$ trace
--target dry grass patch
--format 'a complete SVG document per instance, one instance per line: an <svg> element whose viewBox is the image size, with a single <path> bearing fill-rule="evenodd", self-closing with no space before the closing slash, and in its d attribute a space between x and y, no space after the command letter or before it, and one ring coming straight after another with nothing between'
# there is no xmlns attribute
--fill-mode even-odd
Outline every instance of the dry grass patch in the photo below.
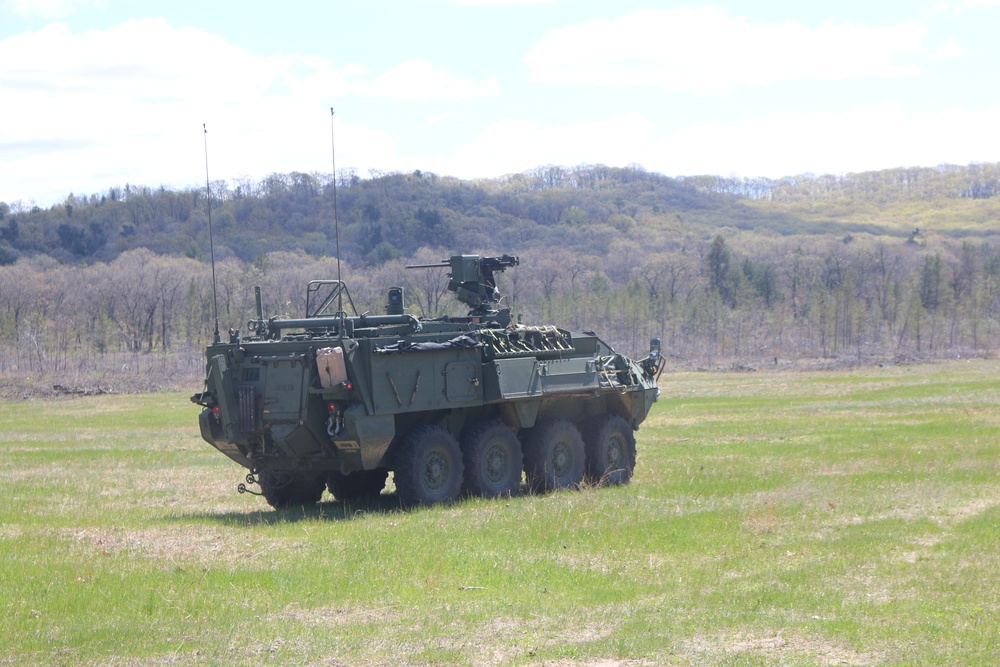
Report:
<svg viewBox="0 0 1000 667"><path fill-rule="evenodd" d="M731 659L743 655L763 656L768 662L795 665L801 664L842 665L861 667L879 664L885 658L878 652L860 652L834 641L801 635L787 631L767 633L733 631L712 635L700 635L684 641L677 656L683 664L699 665L716 663L723 659Z"/></svg>
<svg viewBox="0 0 1000 667"><path fill-rule="evenodd" d="M375 624L388 626L400 623L403 617L396 605L387 606L369 609L345 607L334 607L330 606L306 609L294 604L276 616L279 619L290 620L310 626L339 627L347 626Z"/></svg>
<svg viewBox="0 0 1000 667"><path fill-rule="evenodd" d="M217 527L195 525L176 528L67 528L54 531L55 536L67 539L79 549L84 557L119 557L128 560L140 558L163 570L179 567L218 568L269 567L282 559L277 555L303 548L307 540L303 538L254 538L252 547L248 547L246 537L240 530L224 530Z"/></svg>
<svg viewBox="0 0 1000 667"><path fill-rule="evenodd" d="M657 662L644 659L625 659L603 658L586 659L582 660L562 658L558 659L524 663L526 667L662 667L671 665L673 663ZM504 662L484 662L481 667L507 664Z"/></svg>

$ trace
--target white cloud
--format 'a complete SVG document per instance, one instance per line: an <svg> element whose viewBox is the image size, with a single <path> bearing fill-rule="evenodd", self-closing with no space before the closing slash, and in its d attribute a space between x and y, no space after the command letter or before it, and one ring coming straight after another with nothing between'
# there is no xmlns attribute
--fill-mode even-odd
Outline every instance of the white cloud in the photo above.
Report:
<svg viewBox="0 0 1000 667"><path fill-rule="evenodd" d="M421 60L412 60L393 68L372 81L352 83L349 87L351 93L365 97L387 97L401 99L461 98L494 96L499 94L499 86L495 76L479 83L471 79L456 78L443 70L435 70L431 64Z"/></svg>
<svg viewBox="0 0 1000 667"><path fill-rule="evenodd" d="M403 99L495 95L498 87L494 78L480 82L454 76L421 61L412 61L374 77L355 64L338 70L325 58L296 55L258 56L202 29L172 26L162 19L139 19L101 30L75 33L59 22L0 41L0 89L5 92L4 121L0 126L0 202L38 197L46 205L72 192L87 194L125 183L180 186L199 181L194 167L202 150L201 123L208 123L212 169L220 178L244 173L258 178L272 172L329 170L329 152L317 138L329 136L328 106L350 95ZM395 147L385 133L353 127L337 145L341 164L378 165L394 159Z"/></svg>
<svg viewBox="0 0 1000 667"><path fill-rule="evenodd" d="M90 193L127 182L153 184L197 181L190 167L201 146L200 123L207 122L218 147L226 133L252 135L254 129L281 118L302 124L302 111L278 97L268 95L269 88L289 66L286 58L259 58L211 34L192 28L173 28L160 19L130 21L106 30L73 34L64 24L51 24L37 32L20 34L0 42L0 87L18 102L5 108L5 122L0 127L0 147L21 146L14 158L0 162L0 199L21 199L25 193L11 190L13 183L37 196L56 198L53 187L64 195L69 191ZM231 146L229 152L245 158L252 148ZM233 163L226 172L242 171Z"/></svg>
<svg viewBox="0 0 1000 667"><path fill-rule="evenodd" d="M603 19L551 30L524 57L531 69L530 79L536 82L601 84L615 86L655 86L670 91L722 92L743 85L759 85L788 80L910 76L918 73L914 65L899 61L901 55L922 52L927 29L922 25L910 24L875 29L861 25L825 23L816 29L792 22L765 24L727 15L723 9L711 7L637 11L612 20Z"/></svg>
<svg viewBox="0 0 1000 667"><path fill-rule="evenodd" d="M441 123L445 123L463 118L467 116L467 113L463 111L450 111L435 115L429 118L427 122L431 125L435 125Z"/></svg>
<svg viewBox="0 0 1000 667"><path fill-rule="evenodd" d="M931 166L944 163L959 164L995 160L1000 151L1000 139L983 130L1000 123L1000 108L977 113L959 109L928 115L910 115L894 103L843 113L793 114L730 125L704 124L658 139L644 158L647 168L669 174L731 174L777 177L808 173L844 173L910 166Z"/></svg>
<svg viewBox="0 0 1000 667"><path fill-rule="evenodd" d="M494 5L498 6L517 5L546 4L550 4L558 0L458 0L459 5L473 6Z"/></svg>
<svg viewBox="0 0 1000 667"><path fill-rule="evenodd" d="M925 16L931 16L939 13L950 12L959 16L964 14L967 10L988 9L1000 7L1000 0L951 0L940 2L925 11Z"/></svg>
<svg viewBox="0 0 1000 667"><path fill-rule="evenodd" d="M657 127L638 113L627 113L596 122L586 122L563 126L542 126L529 121L506 120L489 126L470 143L457 151L448 159L432 167L436 171L468 178L495 176L522 171L546 164L566 166L597 162L614 166L623 166L637 161L637 150L657 137Z"/></svg>
<svg viewBox="0 0 1000 667"><path fill-rule="evenodd" d="M43 91L51 95L86 94L89 98L105 94L124 95L137 101L147 98L193 99L209 95L216 98L231 99L250 94L259 94L271 81L288 67L287 59L254 57L247 51L232 46L219 37L195 28L173 28L161 19L130 20L103 31L93 30L75 34L65 24L53 23L36 32L24 33L0 41L0 84L21 94Z"/></svg>
<svg viewBox="0 0 1000 667"><path fill-rule="evenodd" d="M926 166L995 161L1000 151L1000 138L983 129L1000 125L1000 108L977 113L956 109L933 115L911 115L893 103L844 113L791 114L731 124L706 123L671 132L638 113L629 113L595 122L558 126L541 126L532 122L511 120L493 124L450 157L433 164L422 164L420 168L466 178L491 177L520 172L546 164L569 166L598 163L616 167L637 163L649 170L673 176L707 174L779 177L808 173L842 173L910 166Z"/></svg>
<svg viewBox="0 0 1000 667"><path fill-rule="evenodd" d="M960 57L967 55L968 51L963 47L952 39L947 39L935 50L934 55L936 58L943 59L948 59Z"/></svg>
<svg viewBox="0 0 1000 667"><path fill-rule="evenodd" d="M427 135L408 138L405 156L387 131L341 123L360 116L357 109L393 106L384 100L500 96L497 78L471 78L439 65L415 59L375 72L359 64L336 66L326 57L296 54L261 56L201 29L172 26L162 19L143 19L97 31L75 32L61 23L0 40L0 89L6 102L0 129L0 202L34 198L46 206L70 193L89 194L127 183L179 187L204 183L201 123L207 123L212 177L226 180L239 173L255 180L273 172L330 170L330 105L337 107L337 163L340 168L395 170L419 169L467 178L497 176L549 164L641 164L650 170L674 175L703 173L781 176L804 172L839 172L952 162L995 161L1000 154L999 111L920 112L867 99L868 106L851 113L790 114L764 120L752 107L741 110L743 121L681 128L667 123L669 111L639 95L627 95L618 108L634 111L582 123L568 105L563 126L535 122L530 104L502 97L494 112L516 108L523 116L488 124L462 105L442 104L431 119L406 118L409 126L435 126ZM589 23L550 32L529 55L535 80L566 80L702 91L789 79L908 74L907 55L954 57L964 54L959 39L929 38L919 25L877 29L838 23L809 28L793 23L764 25L710 8L632 13L617 20Z"/></svg>
<svg viewBox="0 0 1000 667"><path fill-rule="evenodd" d="M79 8L89 8L104 9L104 4L102 0L3 0L0 4L0 9L7 11L23 18L29 18L36 17L46 19L63 18L72 14Z"/></svg>

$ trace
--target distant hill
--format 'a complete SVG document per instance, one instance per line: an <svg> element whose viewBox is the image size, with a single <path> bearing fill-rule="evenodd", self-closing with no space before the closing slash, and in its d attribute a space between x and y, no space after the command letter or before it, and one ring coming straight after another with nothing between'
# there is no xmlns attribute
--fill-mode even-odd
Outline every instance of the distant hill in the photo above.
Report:
<svg viewBox="0 0 1000 667"><path fill-rule="evenodd" d="M671 178L636 167L616 168L594 165L569 168L548 166L498 179L467 181L424 172L392 173L365 178L349 171L338 174L336 197L342 255L359 266L379 264L429 246L458 249L497 248L512 252L542 246L555 246L586 254L602 255L615 237L629 237L653 249L671 249L679 236L694 234L705 238L722 228L775 232L781 235L870 233L904 238L918 228L957 238L996 235L1000 200L1000 163L887 170L840 176L803 176L774 180L703 176ZM65 263L110 262L125 251L144 247L162 255L205 258L209 250L207 203L204 189L173 190L127 185L89 196L70 195L62 204L43 209L0 203L0 264L13 262L20 256L47 255ZM319 257L334 254L336 245L333 180L329 174L271 174L261 181L212 182L212 220L217 257L232 256L248 262L275 250L302 251Z"/></svg>
<svg viewBox="0 0 1000 667"><path fill-rule="evenodd" d="M807 175L782 179L702 177L682 179L703 192L728 195L750 201L754 210L781 212L784 221L794 221L790 228L776 222L767 226L784 234L826 233L833 229L891 235L908 234L919 228L957 238L997 234L1000 202L1000 162L964 166L944 165L932 168L901 168L836 176L830 175Z"/></svg>

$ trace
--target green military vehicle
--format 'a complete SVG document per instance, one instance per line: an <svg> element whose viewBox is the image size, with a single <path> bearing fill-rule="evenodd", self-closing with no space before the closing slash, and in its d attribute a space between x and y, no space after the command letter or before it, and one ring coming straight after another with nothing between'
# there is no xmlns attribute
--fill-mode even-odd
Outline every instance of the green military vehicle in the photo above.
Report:
<svg viewBox="0 0 1000 667"><path fill-rule="evenodd" d="M257 287L257 319L249 321L246 337L230 330L228 343L217 338L208 348L205 390L190 399L204 408L199 417L202 438L251 472L247 478L274 508L318 502L326 488L340 501L381 494L391 470L400 503L405 506L449 502L464 494L492 497L517 495L524 481L532 492L577 486L586 478L595 484L627 484L635 466L635 432L658 397L657 378L664 364L655 338L648 357L638 362L617 353L592 332L571 332L552 326L530 326L512 321L509 308L502 308L494 274L519 264L517 256L456 255L437 264L406 268L449 268L449 289L472 310L464 317L418 318L405 312L402 287L389 288L386 315L357 314L344 282L319 279L308 284L304 319L264 318L261 295Z"/></svg>

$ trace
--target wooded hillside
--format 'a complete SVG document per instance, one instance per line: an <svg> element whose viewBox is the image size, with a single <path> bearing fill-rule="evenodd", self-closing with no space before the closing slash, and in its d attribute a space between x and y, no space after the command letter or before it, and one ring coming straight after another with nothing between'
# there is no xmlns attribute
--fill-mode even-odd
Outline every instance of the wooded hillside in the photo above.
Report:
<svg viewBox="0 0 1000 667"><path fill-rule="evenodd" d="M404 271L404 262L436 262L454 252L521 255L522 265L500 276L510 307L530 322L596 330L625 353L642 355L651 337L658 334L678 367L757 366L813 358L862 362L995 353L1000 333L1000 165L975 165L774 180L709 177L670 178L633 167L546 167L496 180L466 181L419 172L382 174L339 173L335 190L330 176L298 173L271 176L259 182L212 183L212 210L222 328L240 328L252 315L252 285L263 284L268 314L301 315L305 281L335 275L335 195L345 278L361 308L381 313L388 286L403 284L411 312L427 316L460 311L447 295L442 271ZM8 386L21 378L68 374L119 385L123 367L144 369L146 385L169 384L173 375L196 376L201 368L200 354L213 326L206 189L177 190L127 186L94 196L72 196L50 209L0 203L0 372Z"/></svg>

